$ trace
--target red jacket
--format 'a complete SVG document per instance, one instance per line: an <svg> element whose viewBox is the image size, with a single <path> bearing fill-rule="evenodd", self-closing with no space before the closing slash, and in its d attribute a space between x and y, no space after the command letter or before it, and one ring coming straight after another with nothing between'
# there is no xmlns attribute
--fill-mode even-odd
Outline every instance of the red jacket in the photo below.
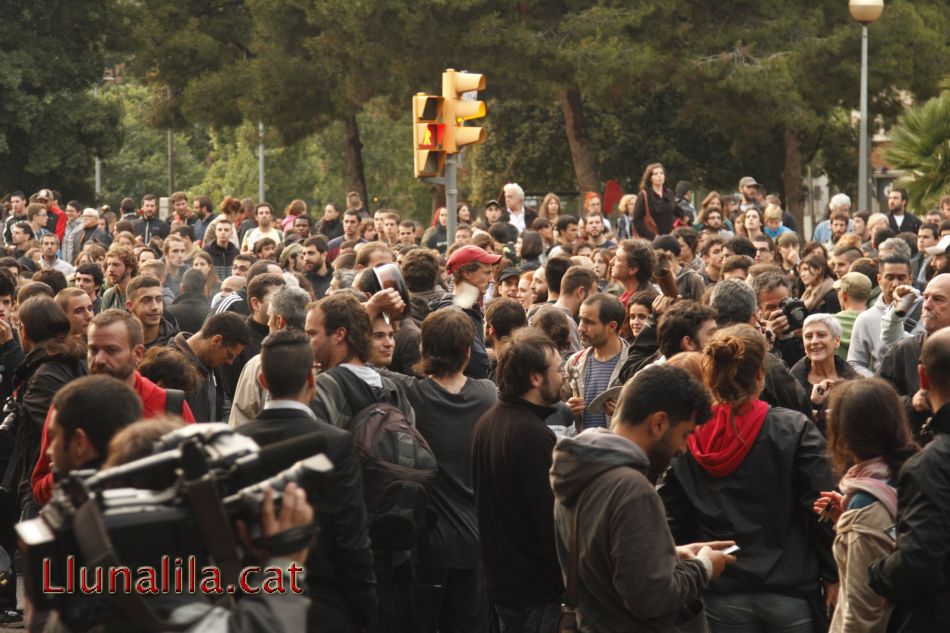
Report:
<svg viewBox="0 0 950 633"><path fill-rule="evenodd" d="M34 497L41 506L45 505L50 499L54 484L54 479L50 467L51 461L47 454L49 446L48 427L49 429L51 407L47 414L42 433L41 447L38 461L32 473L31 482ZM135 390L143 401L143 419L148 419L165 414L166 396L165 390L135 371ZM186 423L196 423L187 402L183 402L182 416Z"/></svg>
<svg viewBox="0 0 950 633"><path fill-rule="evenodd" d="M52 222L48 221L46 228L49 231L55 233L61 244L64 238L66 226L68 219L64 211L57 206L54 201L50 206L48 212L49 218Z"/></svg>

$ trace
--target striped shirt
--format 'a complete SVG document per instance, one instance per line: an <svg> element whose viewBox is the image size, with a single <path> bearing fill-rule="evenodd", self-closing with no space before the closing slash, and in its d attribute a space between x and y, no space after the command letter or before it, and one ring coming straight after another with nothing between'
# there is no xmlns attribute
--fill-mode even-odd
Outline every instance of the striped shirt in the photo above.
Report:
<svg viewBox="0 0 950 633"><path fill-rule="evenodd" d="M609 360L602 362L597 360L591 350L587 364L587 372L585 378L585 391L584 398L587 406L599 395L609 387L610 378L621 354L617 354ZM583 416L583 429L594 427L607 427L607 421L606 414L602 411L598 413L591 413L585 409Z"/></svg>

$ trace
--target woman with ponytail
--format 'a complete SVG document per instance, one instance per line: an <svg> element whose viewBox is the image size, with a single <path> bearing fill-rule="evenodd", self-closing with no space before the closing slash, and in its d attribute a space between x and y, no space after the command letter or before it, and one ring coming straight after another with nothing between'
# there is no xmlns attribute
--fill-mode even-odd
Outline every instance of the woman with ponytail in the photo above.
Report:
<svg viewBox="0 0 950 633"><path fill-rule="evenodd" d="M737 562L709 584L704 597L710 631L810 633L828 625L824 615L833 606L837 590L837 572L831 550L833 535L830 524L821 524L812 510L821 490L829 490L834 483L822 435L802 413L772 406L759 399L764 386L767 342L761 333L749 325L737 325L718 331L702 353L703 380L715 403L711 420L699 427L688 440L688 452L674 461L660 490L676 544L733 539L741 549L736 554ZM826 595L822 605L821 585Z"/></svg>
<svg viewBox="0 0 950 633"><path fill-rule="evenodd" d="M843 476L839 485L840 492L822 492L813 510L835 524L834 556L838 566L840 582L839 602L829 629L833 633L884 633L892 609L869 586L867 569L873 561L890 553L894 548L894 539L886 532L896 522L897 502L896 480L903 463L919 450L912 441L903 406L895 389L888 382L877 379L844 382L831 393L828 423L828 451L836 471Z"/></svg>

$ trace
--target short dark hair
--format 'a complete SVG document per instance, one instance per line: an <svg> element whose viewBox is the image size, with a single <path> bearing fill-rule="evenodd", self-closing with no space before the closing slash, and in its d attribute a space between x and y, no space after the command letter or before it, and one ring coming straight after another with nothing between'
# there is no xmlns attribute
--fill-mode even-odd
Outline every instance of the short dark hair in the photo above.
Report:
<svg viewBox="0 0 950 633"><path fill-rule="evenodd" d="M7 268L0 268L0 297L9 297L15 301L17 294L17 281Z"/></svg>
<svg viewBox="0 0 950 633"><path fill-rule="evenodd" d="M578 225L579 221L577 217L572 215L563 215L557 219L555 227L558 233L565 231L571 224Z"/></svg>
<svg viewBox="0 0 950 633"><path fill-rule="evenodd" d="M70 439L78 429L82 429L101 458L106 458L109 441L118 430L141 418L143 414L142 401L136 392L122 381L111 376L101 375L90 375L81 377L69 382L56 393L52 401L52 406L56 412L56 422L63 430L66 440ZM102 415L102 411L108 411L108 415Z"/></svg>
<svg viewBox="0 0 950 633"><path fill-rule="evenodd" d="M193 268L188 270L182 275L181 288L182 294L200 295L204 295L206 280L205 275L199 270Z"/></svg>
<svg viewBox="0 0 950 633"><path fill-rule="evenodd" d="M126 297L128 301L133 301L137 291L144 288L162 288L162 283L158 279L150 275L139 275L130 280L126 288Z"/></svg>
<svg viewBox="0 0 950 633"><path fill-rule="evenodd" d="M273 288L286 285L286 281L281 274L273 273L264 273L256 276L248 282L247 291L248 303L253 298L261 302Z"/></svg>
<svg viewBox="0 0 950 633"><path fill-rule="evenodd" d="M570 295L580 288L590 289L592 287L596 287L598 280L598 276L594 270L581 266L575 265L566 270L561 280L560 289L560 293L566 295Z"/></svg>
<svg viewBox="0 0 950 633"><path fill-rule="evenodd" d="M260 257L262 252L264 248L269 246L276 247L276 242L271 238L267 237L263 237L255 241L252 251L256 257Z"/></svg>
<svg viewBox="0 0 950 633"><path fill-rule="evenodd" d="M626 311L624 306L617 298L612 295L604 293L590 295L583 303L583 305L597 307L597 316L601 324L606 325L612 322L616 323L616 332L619 332L626 318Z"/></svg>
<svg viewBox="0 0 950 633"><path fill-rule="evenodd" d="M184 226L179 226L172 230L171 234L180 236L188 239L194 242L194 230L192 226L182 225Z"/></svg>
<svg viewBox="0 0 950 633"><path fill-rule="evenodd" d="M289 328L272 333L264 339L261 346L261 370L267 383L268 390L274 399L292 398L301 392L312 369L313 363L313 353L306 335L300 330Z"/></svg>
<svg viewBox="0 0 950 633"><path fill-rule="evenodd" d="M196 366L182 352L175 348L167 346L156 346L147 350L142 361L137 369L143 376L167 389L178 389L188 393L196 391L200 387L202 379Z"/></svg>
<svg viewBox="0 0 950 633"><path fill-rule="evenodd" d="M52 298L45 296L34 296L24 301L20 306L18 314L22 325L33 342L39 343L50 339L67 337L71 328L67 315Z"/></svg>
<svg viewBox="0 0 950 633"><path fill-rule="evenodd" d="M68 283L65 276L61 271L52 269L41 269L32 276L32 281L37 282L46 283L52 290L54 295L67 287Z"/></svg>
<svg viewBox="0 0 950 633"><path fill-rule="evenodd" d="M738 235L731 238L725 242L724 247L730 251L735 255L743 255L754 258L756 254L756 250L752 241L744 236Z"/></svg>
<svg viewBox="0 0 950 633"><path fill-rule="evenodd" d="M303 247L315 246L320 253L328 253L328 243L324 236L320 235L315 235L307 238L302 244Z"/></svg>
<svg viewBox="0 0 950 633"><path fill-rule="evenodd" d="M755 294L757 301L763 292L770 292L778 288L783 287L791 290L791 284L787 276L781 272L767 271L754 276L752 280L752 288Z"/></svg>
<svg viewBox="0 0 950 633"><path fill-rule="evenodd" d="M545 281L550 293L559 293L563 276L572 265L571 259L565 257L559 256L548 259L544 267Z"/></svg>
<svg viewBox="0 0 950 633"><path fill-rule="evenodd" d="M510 400L521 399L531 388L531 373L546 373L548 366L548 350L558 352L553 342L537 328L527 327L516 331L511 337L509 345L502 350L498 357L496 369L496 380L501 397Z"/></svg>
<svg viewBox="0 0 950 633"><path fill-rule="evenodd" d="M411 292L424 292L431 291L437 282L440 262L438 251L422 248L415 248L403 257L401 268L407 289Z"/></svg>
<svg viewBox="0 0 950 633"><path fill-rule="evenodd" d="M711 306L716 312L717 326L722 327L737 324L748 324L756 313L758 306L757 296L754 290L747 284L741 280L736 279L722 280L714 286L711 299Z"/></svg>
<svg viewBox="0 0 950 633"><path fill-rule="evenodd" d="M345 341L351 358L355 357L364 362L369 359L371 352L372 325L367 311L357 298L351 293L338 292L321 299L310 306L320 309L323 316L324 326L324 331L329 334L338 329L342 328L346 330Z"/></svg>
<svg viewBox="0 0 950 633"><path fill-rule="evenodd" d="M121 322L125 325L128 335L130 349L138 345L144 344L144 336L143 327L140 321L128 312L123 309L108 309L94 316L90 322L90 326L101 327L107 327L117 322Z"/></svg>
<svg viewBox="0 0 950 633"><path fill-rule="evenodd" d="M246 346L250 340L250 333L244 317L233 312L224 312L210 316L201 327L200 334L203 339L209 339L215 336L221 336L226 345L240 344Z"/></svg>
<svg viewBox="0 0 950 633"><path fill-rule="evenodd" d="M499 296L492 299L486 306L484 319L486 324L493 328L498 339L508 337L516 330L527 326L527 317L523 307L517 300L503 296Z"/></svg>
<svg viewBox="0 0 950 633"><path fill-rule="evenodd" d="M920 230L930 230L934 236L939 238L939 229L938 225L931 223L925 223L920 226L918 230L918 235Z"/></svg>
<svg viewBox="0 0 950 633"><path fill-rule="evenodd" d="M884 265L889 264L901 264L907 266L908 270L913 270L909 259L898 253L894 252L895 253L890 253L879 258L879 271L883 270Z"/></svg>
<svg viewBox="0 0 950 633"><path fill-rule="evenodd" d="M686 245L695 255L696 253L696 248L698 244L699 236L698 232L694 228L686 226L681 226L673 230L671 234L675 237L681 238Z"/></svg>
<svg viewBox="0 0 950 633"><path fill-rule="evenodd" d="M703 323L717 317L716 311L712 307L706 306L691 300L683 300L674 304L660 317L657 328L657 335L659 350L668 359L682 351L680 345L683 337L688 337L698 344L697 335Z"/></svg>
<svg viewBox="0 0 950 633"><path fill-rule="evenodd" d="M728 257L723 261L722 272L723 274L740 269L747 273L748 271L755 263L753 258L746 255L740 255L736 254Z"/></svg>
<svg viewBox="0 0 950 633"><path fill-rule="evenodd" d="M76 274L82 274L92 276L95 285L101 287L104 281L104 277L102 269L100 265L96 263L85 263L76 268Z"/></svg>
<svg viewBox="0 0 950 633"><path fill-rule="evenodd" d="M468 354L475 337L475 326L471 318L460 310L449 307L431 312L424 320L421 326L421 356L419 368L423 374L438 376L460 371L465 367L468 361Z"/></svg>
<svg viewBox="0 0 950 633"><path fill-rule="evenodd" d="M718 236L712 236L707 238L704 242L700 252L700 256L708 256L713 246L717 245L722 246L725 244L725 240Z"/></svg>
<svg viewBox="0 0 950 633"><path fill-rule="evenodd" d="M614 424L629 426L637 426L646 420L650 415L661 411L666 413L672 426L680 422L687 421L695 414L696 424L702 424L711 418L711 400L703 385L684 369L668 365L651 365L638 372L624 386L620 397L618 413L614 418Z"/></svg>

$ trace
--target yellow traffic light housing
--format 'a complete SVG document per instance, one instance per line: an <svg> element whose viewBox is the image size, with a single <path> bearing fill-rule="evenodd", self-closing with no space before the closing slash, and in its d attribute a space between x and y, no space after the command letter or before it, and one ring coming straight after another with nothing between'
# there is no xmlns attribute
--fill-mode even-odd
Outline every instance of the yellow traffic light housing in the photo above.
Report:
<svg viewBox="0 0 950 633"><path fill-rule="evenodd" d="M421 93L413 96L413 128L415 161L414 166L416 177L434 177L443 174L445 163L445 152L444 145L447 127L444 121L444 100L441 96L426 95Z"/></svg>
<svg viewBox="0 0 950 633"><path fill-rule="evenodd" d="M464 127L465 121L486 117L485 102L467 98L465 94L484 90L486 85L484 74L458 72L453 69L447 69L442 76L442 90L444 113L444 120L447 125L444 142L445 152L451 154L458 153L465 146L485 142L485 130L480 127Z"/></svg>

